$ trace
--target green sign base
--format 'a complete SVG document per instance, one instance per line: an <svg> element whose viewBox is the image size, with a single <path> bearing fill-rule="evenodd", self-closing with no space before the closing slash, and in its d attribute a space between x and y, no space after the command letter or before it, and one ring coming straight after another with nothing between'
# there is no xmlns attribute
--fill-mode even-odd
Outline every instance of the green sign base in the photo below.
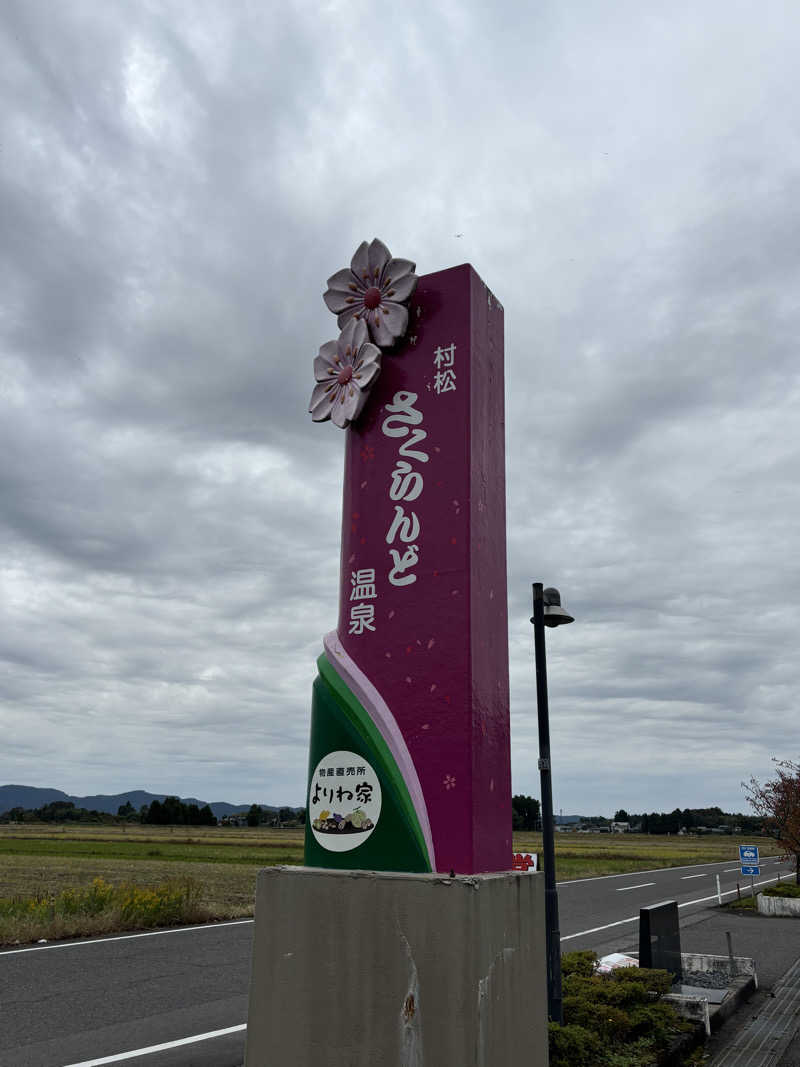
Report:
<svg viewBox="0 0 800 1067"><path fill-rule="evenodd" d="M309 771L310 792L305 835L305 865L309 867L424 873L432 871L423 835L404 779L384 739L361 704L322 654L317 661L319 673L313 685ZM359 793L352 795L358 780L349 767L335 768L336 759L324 773L321 765L327 756L338 752L358 757L379 782L381 798L379 813L368 830L363 830L363 814L358 806ZM356 810L355 824L346 823L341 831L334 830L332 819ZM314 795L330 799L317 800L316 811L323 805L331 818L315 819L312 802Z"/></svg>

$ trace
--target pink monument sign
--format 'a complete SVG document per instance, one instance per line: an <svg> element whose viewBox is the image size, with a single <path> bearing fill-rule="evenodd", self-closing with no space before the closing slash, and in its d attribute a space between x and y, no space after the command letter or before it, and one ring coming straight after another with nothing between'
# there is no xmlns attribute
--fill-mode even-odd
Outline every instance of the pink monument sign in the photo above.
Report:
<svg viewBox="0 0 800 1067"><path fill-rule="evenodd" d="M371 390L346 430L338 628L327 635L315 691L310 755L306 863L317 866L472 873L508 870L512 859L506 570L504 440L503 309L469 264L422 276L408 302L408 327L392 349L378 354L371 342L358 349L353 326L367 319L350 316L329 372L343 406L350 397L349 380L366 370Z"/></svg>

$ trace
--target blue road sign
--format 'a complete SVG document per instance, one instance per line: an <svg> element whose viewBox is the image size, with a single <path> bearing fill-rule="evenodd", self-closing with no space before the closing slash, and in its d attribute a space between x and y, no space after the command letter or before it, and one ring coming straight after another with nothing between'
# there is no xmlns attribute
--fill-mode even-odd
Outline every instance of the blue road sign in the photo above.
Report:
<svg viewBox="0 0 800 1067"><path fill-rule="evenodd" d="M750 865L741 865L741 874L744 876L760 876L760 866Z"/></svg>
<svg viewBox="0 0 800 1067"><path fill-rule="evenodd" d="M758 864L759 860L759 851L758 846L752 845L739 846L739 852L740 862L743 864Z"/></svg>

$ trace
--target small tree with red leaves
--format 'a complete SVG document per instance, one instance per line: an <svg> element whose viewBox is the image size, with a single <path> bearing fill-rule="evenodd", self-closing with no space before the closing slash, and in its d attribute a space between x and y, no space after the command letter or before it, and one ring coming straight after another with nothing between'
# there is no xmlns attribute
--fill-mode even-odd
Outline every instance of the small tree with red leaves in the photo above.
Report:
<svg viewBox="0 0 800 1067"><path fill-rule="evenodd" d="M742 782L748 802L754 810L764 821L764 830L774 838L790 853L794 855L796 867L796 882L800 886L800 762L773 759L776 769L776 777L762 785L757 779L751 778L749 784Z"/></svg>

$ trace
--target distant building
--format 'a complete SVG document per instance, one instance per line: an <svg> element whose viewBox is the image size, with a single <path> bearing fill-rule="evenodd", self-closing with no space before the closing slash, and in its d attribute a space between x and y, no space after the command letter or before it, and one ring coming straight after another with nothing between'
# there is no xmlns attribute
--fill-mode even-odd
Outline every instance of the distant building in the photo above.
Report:
<svg viewBox="0 0 800 1067"><path fill-rule="evenodd" d="M225 826L240 827L244 827L248 826L246 814L235 814L231 815L223 815L220 820L220 825Z"/></svg>
<svg viewBox="0 0 800 1067"><path fill-rule="evenodd" d="M631 827L629 821L611 821L610 828L612 833L627 833L631 831Z"/></svg>

